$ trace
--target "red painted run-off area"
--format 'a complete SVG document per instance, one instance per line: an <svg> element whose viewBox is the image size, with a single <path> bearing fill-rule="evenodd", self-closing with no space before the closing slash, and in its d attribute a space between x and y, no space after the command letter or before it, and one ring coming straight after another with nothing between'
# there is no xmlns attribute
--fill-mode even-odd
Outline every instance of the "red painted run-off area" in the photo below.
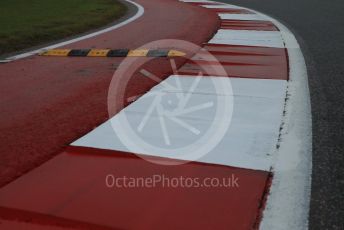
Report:
<svg viewBox="0 0 344 230"><path fill-rule="evenodd" d="M39 165L62 151L64 147L108 119L107 106L107 96L109 84L114 72L122 60L121 58L84 58L50 57L33 56L28 58L0 65L0 157L0 185L4 185L29 170ZM182 39L198 44L208 41L219 26L219 22L216 14L205 9L171 0L136 1L144 6L145 12L142 17L123 27L96 37L68 45L69 48L135 48L149 42L161 39ZM161 78L167 77L172 71L169 61L165 59L157 59L148 64L147 68ZM140 81L132 80L127 89L128 94L137 95L144 93L157 83L141 77ZM179 67L183 60L176 61Z"/></svg>

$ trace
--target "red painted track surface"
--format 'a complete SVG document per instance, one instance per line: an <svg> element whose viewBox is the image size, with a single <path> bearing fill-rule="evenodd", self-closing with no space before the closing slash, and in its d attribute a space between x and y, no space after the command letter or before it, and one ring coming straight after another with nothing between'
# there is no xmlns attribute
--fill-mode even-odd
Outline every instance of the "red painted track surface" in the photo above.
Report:
<svg viewBox="0 0 344 230"><path fill-rule="evenodd" d="M46 222L51 224L60 223L74 227L89 223L97 227L107 226L116 229L230 229L242 230L251 229L259 217L259 208L269 176L267 172L200 163L188 163L183 165L171 166L153 164L134 155L114 151L74 147L61 154L33 171L23 176L0 191L0 205L8 208L0 208L0 215L10 220L17 218L22 220L29 219L34 223ZM196 187L194 183L192 187L184 187L180 184L174 187L166 181L164 187L161 183L154 187L140 187L130 188L110 187L106 186L106 176L110 174L117 178L149 178L155 175L162 175L166 178L180 178L180 177L196 179L200 182L207 178L222 180L232 176L238 177L238 187L233 184L228 187ZM125 185L122 180L121 185Z"/></svg>
<svg viewBox="0 0 344 230"><path fill-rule="evenodd" d="M93 129L108 118L107 107L107 96L109 83L116 67L122 59L118 58L88 58L46 57L34 56L9 63L0 65L0 141L0 186L5 184L49 159L63 150L63 148L81 136ZM145 14L137 20L121 28L90 39L85 40L66 46L70 48L136 48L148 42L160 39L182 39L198 44L208 41L219 26L219 22L215 13L205 9L171 0L152 0L146 1L141 0L136 1L145 8ZM172 71L167 59L160 59L149 64L147 68L161 78L167 77ZM136 82L133 80L128 89L128 95L135 95L146 92L156 83L148 80ZM179 60L176 64L181 65L184 60Z"/></svg>

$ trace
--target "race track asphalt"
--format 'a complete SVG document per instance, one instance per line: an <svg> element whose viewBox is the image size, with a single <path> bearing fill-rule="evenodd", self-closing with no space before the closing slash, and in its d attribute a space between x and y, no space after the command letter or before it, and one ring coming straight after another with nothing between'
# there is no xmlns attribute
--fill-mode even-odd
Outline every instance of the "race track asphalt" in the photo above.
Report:
<svg viewBox="0 0 344 230"><path fill-rule="evenodd" d="M221 0L224 2L252 8L273 17L283 23L293 32L301 46L307 65L312 108L313 150L313 165L312 188L310 218L310 229L328 229L335 230L344 229L344 130L344 41L344 1L340 0L325 1L321 0L238 0Z"/></svg>

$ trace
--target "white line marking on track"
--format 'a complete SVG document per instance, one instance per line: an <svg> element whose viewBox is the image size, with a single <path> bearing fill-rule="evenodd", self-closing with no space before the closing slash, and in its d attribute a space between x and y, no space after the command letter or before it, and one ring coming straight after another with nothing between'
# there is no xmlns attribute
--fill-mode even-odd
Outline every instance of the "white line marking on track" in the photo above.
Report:
<svg viewBox="0 0 344 230"><path fill-rule="evenodd" d="M308 229L308 221L311 186L312 160L312 123L310 99L306 64L301 50L296 39L289 29L275 19L269 19L279 28L284 39L288 52L290 70L288 86L288 93L289 95L286 106L286 115L284 118L284 127L282 133L280 147L277 151L276 155L275 164L273 168L274 177L260 227L261 230L290 230L288 229L303 230Z"/></svg>
<svg viewBox="0 0 344 230"><path fill-rule="evenodd" d="M10 57L9 57L4 60L11 61L12 61L28 57L37 54L46 50L53 49L70 44L76 42L86 39L94 37L99 35L119 28L137 19L143 15L144 13L144 9L142 6L135 2L130 0L124 0L136 6L138 9L137 13L132 17L120 23L93 33L89 34L79 37L66 41L52 45L42 48L24 53Z"/></svg>
<svg viewBox="0 0 344 230"><path fill-rule="evenodd" d="M258 15L228 14L219 14L221 19L244 20L264 20L273 22L279 28L288 52L289 63L290 69L288 85L288 98L285 109L286 114L283 120L284 124L281 136L280 148L276 150L273 170L274 176L267 202L260 227L261 230L287 230L291 229L300 230L308 229L308 221L311 187L312 159L312 124L310 98L308 83L307 70L303 55L295 36L290 32L288 28L275 19L249 8L241 7L256 13Z"/></svg>

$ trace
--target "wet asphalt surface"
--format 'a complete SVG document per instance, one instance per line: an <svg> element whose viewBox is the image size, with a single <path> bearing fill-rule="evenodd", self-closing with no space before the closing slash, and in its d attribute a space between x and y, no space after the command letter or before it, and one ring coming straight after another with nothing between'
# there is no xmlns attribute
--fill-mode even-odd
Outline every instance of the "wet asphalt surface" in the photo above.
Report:
<svg viewBox="0 0 344 230"><path fill-rule="evenodd" d="M307 65L312 108L313 150L313 166L310 223L310 229L323 230L327 229L336 230L344 230L344 105L344 0L338 0L266 0L221 0L224 2L248 7L269 15L280 21L292 31L300 43Z"/></svg>

